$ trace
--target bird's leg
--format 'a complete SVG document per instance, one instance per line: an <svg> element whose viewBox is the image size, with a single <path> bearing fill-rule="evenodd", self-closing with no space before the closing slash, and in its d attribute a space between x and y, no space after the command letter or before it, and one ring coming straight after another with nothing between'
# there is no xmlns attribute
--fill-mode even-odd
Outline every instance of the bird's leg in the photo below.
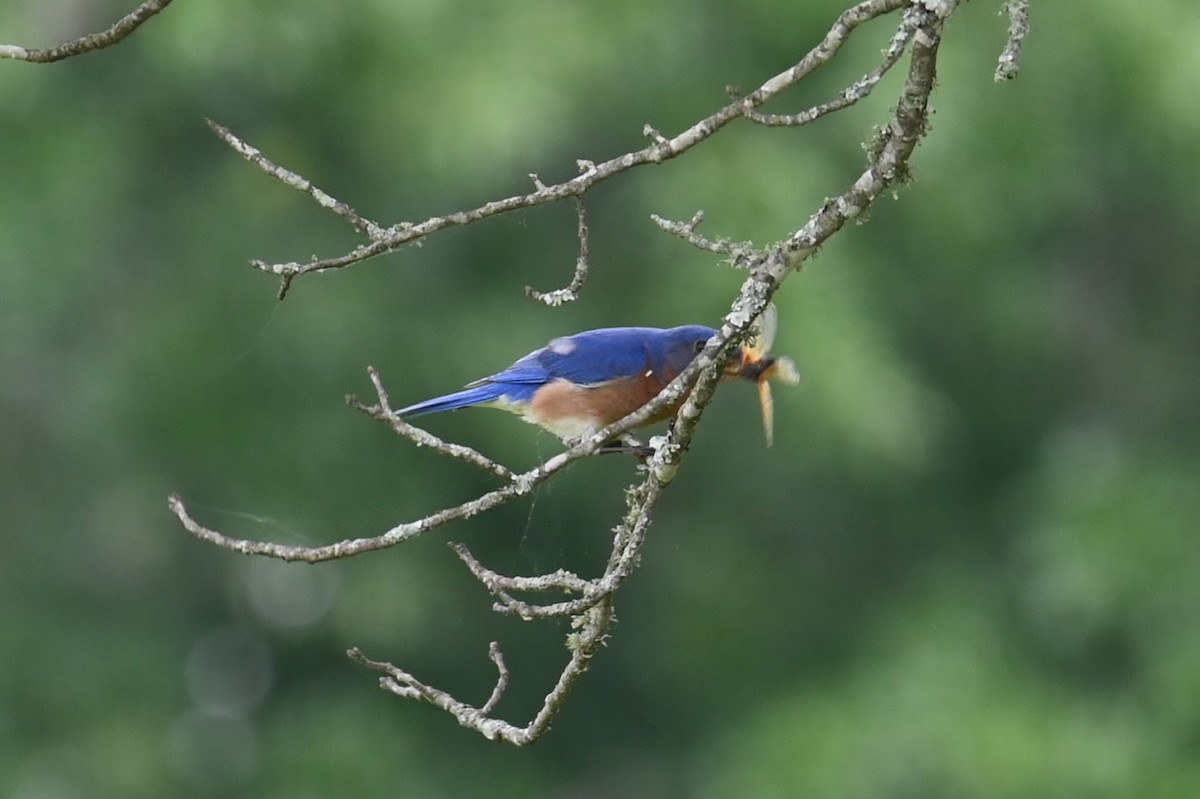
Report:
<svg viewBox="0 0 1200 799"><path fill-rule="evenodd" d="M643 462L653 454L653 450L648 446L630 434L626 433L606 443L597 450L597 454L615 453L632 455L639 460Z"/></svg>
<svg viewBox="0 0 1200 799"><path fill-rule="evenodd" d="M628 454L633 456L638 460L643 463L653 455L653 449L645 445L633 446L617 443L606 444L597 450L595 454Z"/></svg>

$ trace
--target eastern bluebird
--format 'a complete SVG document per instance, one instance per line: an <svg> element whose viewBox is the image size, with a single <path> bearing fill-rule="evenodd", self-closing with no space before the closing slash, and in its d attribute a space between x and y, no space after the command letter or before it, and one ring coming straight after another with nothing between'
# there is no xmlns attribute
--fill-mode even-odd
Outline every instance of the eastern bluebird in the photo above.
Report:
<svg viewBox="0 0 1200 799"><path fill-rule="evenodd" d="M660 393L670 381L683 371L718 331L698 324L669 328L623 327L591 330L552 340L546 347L533 351L500 372L468 384L466 389L399 409L399 415L406 417L473 406L496 407L516 413L566 441L585 437L639 409ZM727 376L758 380L762 367L745 368L746 360L739 351L726 369ZM682 404L683 399L662 409L648 424L672 417Z"/></svg>

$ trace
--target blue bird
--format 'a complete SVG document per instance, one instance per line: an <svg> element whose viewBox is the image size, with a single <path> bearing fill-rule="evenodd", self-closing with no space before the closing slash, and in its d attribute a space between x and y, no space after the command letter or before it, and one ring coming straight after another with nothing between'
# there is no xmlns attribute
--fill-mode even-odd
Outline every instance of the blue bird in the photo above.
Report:
<svg viewBox="0 0 1200 799"><path fill-rule="evenodd" d="M474 406L493 407L511 411L567 441L578 440L630 414L658 395L668 383L685 369L718 331L700 324L670 328L624 327L591 330L552 340L547 346L529 353L504 370L468 384L463 390L401 408L397 414L407 417ZM741 347L726 368L726 376L758 381L764 371L762 358L752 357ZM672 417L682 404L683 399L660 410L646 425Z"/></svg>

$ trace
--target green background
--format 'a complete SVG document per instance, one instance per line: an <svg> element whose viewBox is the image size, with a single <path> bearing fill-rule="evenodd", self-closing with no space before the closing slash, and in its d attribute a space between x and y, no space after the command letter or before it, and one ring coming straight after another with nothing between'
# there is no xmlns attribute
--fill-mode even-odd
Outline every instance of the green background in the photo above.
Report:
<svg viewBox="0 0 1200 799"><path fill-rule="evenodd" d="M340 272L300 280L279 304L274 281L244 264L337 255L358 243L348 225L246 164L204 127L206 115L384 224L451 212L574 175L576 158L599 160L641 147L645 122L671 135L725 103L725 85L749 89L799 59L841 10L839 2L319 2L179 0L118 47L55 64L0 63L0 797L33 798L191 796L1194 797L1200 789L1200 154L1200 12L1192 1L1035 3L1019 79L997 87L991 77L1008 22L990 0L967 3L947 26L931 134L916 152L914 184L833 239L781 292L778 350L796 359L804 379L777 392L776 446L764 449L752 387L723 386L658 514L639 571L620 596L616 631L545 740L526 750L489 743L431 707L393 698L342 654L352 644L478 703L491 688L487 641L502 642L515 678L499 713L524 725L564 663L566 626L501 618L444 543L461 540L489 565L507 573L601 569L633 467L618 457L582 462L531 498L384 552L318 567L246 559L192 540L165 508L168 492L181 491L202 523L245 537L315 544L374 534L495 485L475 470L419 450L342 404L346 392L370 395L365 366L376 365L397 404L447 392L562 334L603 325L717 323L743 276L652 226L649 213L683 220L703 208L706 233L766 244L784 237L860 172L863 142L895 103L899 73L856 108L797 131L736 123L683 158L605 183L590 196L592 275L579 303L553 311L522 297L525 284L549 290L568 281L577 250L570 203L502 216ZM133 3L30 0L0 5L0 41L45 46L109 24ZM427 427L522 468L560 451L555 439L496 411L430 416ZM865 26L835 62L768 110L789 112L829 98L876 63L893 23Z"/></svg>

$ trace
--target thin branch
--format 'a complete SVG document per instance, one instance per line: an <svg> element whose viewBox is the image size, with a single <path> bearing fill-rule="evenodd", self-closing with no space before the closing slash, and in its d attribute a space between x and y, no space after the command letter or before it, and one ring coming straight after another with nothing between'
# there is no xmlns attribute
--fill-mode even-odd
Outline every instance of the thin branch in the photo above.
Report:
<svg viewBox="0 0 1200 799"><path fill-rule="evenodd" d="M308 194L317 204L341 217L363 234L372 239L382 238L386 232L383 227L372 221L363 217L347 204L331 196L305 178L273 162L261 153L261 151L245 142L225 127L206 117L206 123L212 131L230 147L264 172L297 191Z"/></svg>
<svg viewBox="0 0 1200 799"><path fill-rule="evenodd" d="M696 227L704 220L704 212L699 209L688 223L683 223L666 219L651 213L651 220L662 230L683 239L699 249L719 254L732 255L732 246L727 242L720 240L715 241L710 240L695 232Z"/></svg>
<svg viewBox="0 0 1200 799"><path fill-rule="evenodd" d="M190 516L183 499L177 494L168 497L168 507L180 520L186 530L201 540L240 554L266 556L288 561L315 563L343 558L391 547L407 541L449 522L472 517L525 494L574 461L589 454L597 448L581 445L552 458L544 464L514 477L506 485L455 506L451 506L419 519L399 524L378 536L342 540L329 545L314 547L284 545L277 543L235 538L203 526Z"/></svg>
<svg viewBox="0 0 1200 799"><path fill-rule="evenodd" d="M572 279L567 287L544 293L534 289L530 286L525 287L526 296L552 307L557 307L567 302L575 301L586 280L589 266L588 261L589 252L588 241L589 230L587 224L583 197L576 197L575 201L578 221L577 226L577 235L580 245L574 273Z"/></svg>
<svg viewBox="0 0 1200 799"><path fill-rule="evenodd" d="M612 588L606 587L603 578L596 580L586 580L563 570L548 574L531 577L511 577L500 574L482 565L464 545L451 543L451 547L481 584L499 600L493 606L494 611L504 614L515 615L526 621L541 618L573 616L586 610L613 592ZM542 592L555 590L583 594L579 598L560 602L545 604L525 602L515 598L511 592L516 591Z"/></svg>
<svg viewBox="0 0 1200 799"><path fill-rule="evenodd" d="M857 27L870 20L902 8L909 0L863 0L841 14L824 38L797 63L766 81L755 91L730 103L670 139L648 127L651 144L640 150L632 151L600 163L579 160L581 174L561 183L548 186L535 179L535 192L492 201L472 209L430 218L418 224L403 222L389 228L380 236L370 236L370 242L340 256L306 262L267 263L257 260L250 262L255 268L281 278L284 293L294 278L309 273L342 268L383 254L447 228L466 225L494 216L582 195L600 182L631 169L648 164L658 164L676 157L710 137L732 121L750 112L792 86L834 57Z"/></svg>
<svg viewBox="0 0 1200 799"><path fill-rule="evenodd" d="M502 698L509 682L509 672L505 662L498 642L492 641L489 646L489 657L497 667L498 674L497 681L492 693L480 710L482 714L487 715L491 713Z"/></svg>
<svg viewBox="0 0 1200 799"><path fill-rule="evenodd" d="M1009 19L1009 24L1006 44L998 60L998 64L994 76L996 82L1003 82L1017 77L1019 70L1018 61L1023 42L1029 30L1029 17L1028 0L1007 0L1006 9Z"/></svg>
<svg viewBox="0 0 1200 799"><path fill-rule="evenodd" d="M728 264L736 268L746 268L757 252L750 242L735 242L722 238L712 240L696 232L696 228L704 218L703 211L698 211L689 222L684 223L666 219L655 214L651 214L652 221L661 229L686 241L698 249L728 256Z"/></svg>
<svg viewBox="0 0 1200 799"><path fill-rule="evenodd" d="M420 699L441 708L455 717L463 726L478 731L491 740L505 740L514 743L528 743L520 739L520 731L508 723L489 718L490 709L487 704L478 708L461 701L444 691L428 686L409 673L389 663L373 660L367 657L356 647L346 652L352 660L370 669L382 672L386 675L380 678L380 687L404 698Z"/></svg>
<svg viewBox="0 0 1200 799"><path fill-rule="evenodd" d="M598 604L574 620L577 631L567 638L571 656L553 688L546 697L540 710L526 726L520 727L489 715L500 684L483 707L477 708L461 701L446 692L423 683L412 675L392 664L367 658L357 647L348 651L348 657L365 666L384 673L380 681L381 688L402 697L422 700L448 712L463 726L478 732L490 740L507 742L518 746L531 744L544 734L568 697L574 684L587 669L591 661L602 645L615 618L610 601ZM502 659L497 664L504 682L508 671L502 667Z"/></svg>
<svg viewBox="0 0 1200 799"><path fill-rule="evenodd" d="M508 591L542 592L557 591L583 593L593 590L596 582L581 578L571 572L561 569L554 572L532 577L513 577L502 575L482 565L474 556L465 545L451 542L447 545L463 560L474 576L490 590L496 589Z"/></svg>
<svg viewBox="0 0 1200 799"><path fill-rule="evenodd" d="M315 563L343 558L391 547L412 539L449 522L472 517L524 495L572 463L597 451L605 442L593 436L531 470L513 476L506 485L455 506L451 506L419 519L399 524L378 536L342 540L329 545L316 547L294 546L232 537L204 526L191 517L182 498L177 493L168 497L168 507L179 519L187 531L204 541L240 554L266 556L288 561Z"/></svg>
<svg viewBox="0 0 1200 799"><path fill-rule="evenodd" d="M365 405L353 395L346 395L347 404L371 417L388 425L398 434L414 442L416 446L430 448L446 456L462 460L503 479L512 482L515 478L514 473L506 467L492 460L470 447L445 441L436 436L410 424L393 411L377 370L372 366L368 366L368 375L377 393L379 405Z"/></svg>
<svg viewBox="0 0 1200 799"><path fill-rule="evenodd" d="M906 24L901 25L893 36L880 64L857 81L841 91L836 99L810 108L800 113L788 115L764 114L749 108L745 114L748 119L758 124L769 126L799 126L810 123L824 116L851 106L870 95L873 90L882 78L901 58L914 32L906 13L905 20Z"/></svg>
<svg viewBox="0 0 1200 799"><path fill-rule="evenodd" d="M0 58L4 58L42 63L54 62L85 53L109 47L123 40L149 19L170 5L173 0L148 0L105 30L86 35L50 48L27 48L17 45L0 44Z"/></svg>

